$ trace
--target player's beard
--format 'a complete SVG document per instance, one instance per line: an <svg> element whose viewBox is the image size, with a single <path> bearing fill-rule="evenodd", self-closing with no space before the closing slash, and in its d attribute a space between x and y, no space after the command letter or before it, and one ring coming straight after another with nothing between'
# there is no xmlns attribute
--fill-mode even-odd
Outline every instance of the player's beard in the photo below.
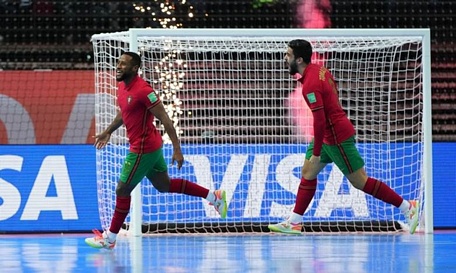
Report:
<svg viewBox="0 0 456 273"><path fill-rule="evenodd" d="M289 74L293 76L298 73L299 73L298 66L295 59L294 61L293 59L293 61L289 63Z"/></svg>
<svg viewBox="0 0 456 273"><path fill-rule="evenodd" d="M125 72L121 72L118 74L116 74L116 79L118 82L123 81L132 77L131 73Z"/></svg>
<svg viewBox="0 0 456 273"><path fill-rule="evenodd" d="M116 81L120 82L121 80L122 82L125 77L125 73L122 72L118 73L120 72L116 72Z"/></svg>

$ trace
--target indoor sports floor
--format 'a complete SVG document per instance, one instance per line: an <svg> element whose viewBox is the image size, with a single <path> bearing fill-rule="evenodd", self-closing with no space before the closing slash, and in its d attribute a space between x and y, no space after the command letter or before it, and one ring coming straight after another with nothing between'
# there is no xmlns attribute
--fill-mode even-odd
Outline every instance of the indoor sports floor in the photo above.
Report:
<svg viewBox="0 0 456 273"><path fill-rule="evenodd" d="M431 235L419 234L411 235L403 233L382 234L345 233L332 235L328 234L306 234L301 236L269 234L262 235L256 234L230 235L217 234L209 235L156 235L134 238L120 237L116 248L112 251L94 249L85 245L84 238L92 234L72 234L0 235L0 273L38 272L61 273L73 272L124 273L159 272L170 273L199 272L222 273L220 272L241 273L255 272L314 273L415 272L456 272L456 231L437 231Z"/></svg>

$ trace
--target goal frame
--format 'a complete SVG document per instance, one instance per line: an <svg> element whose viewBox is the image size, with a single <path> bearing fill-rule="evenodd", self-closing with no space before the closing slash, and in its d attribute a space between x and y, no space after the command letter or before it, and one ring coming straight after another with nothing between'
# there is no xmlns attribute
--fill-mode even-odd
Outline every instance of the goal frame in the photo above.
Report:
<svg viewBox="0 0 456 273"><path fill-rule="evenodd" d="M383 36L388 37L421 37L422 41L423 101L423 155L422 177L424 185L424 233L428 234L433 233L433 212L432 149L432 100L431 77L431 56L430 29L426 28L412 29L299 29L229 29L225 28L217 29L152 29L132 28L127 31L119 32L127 35L129 46L129 50L135 52L139 51L138 44L138 37L142 36L155 37L165 36L170 37L196 36L219 37L273 37L286 36L290 38L295 37L341 37L345 36L350 37L379 37ZM140 187L136 187L132 194L132 208L130 217L131 221L129 228L130 235L135 236L142 236L141 224L142 220L142 200ZM114 33L95 34L94 37L100 38L110 36Z"/></svg>

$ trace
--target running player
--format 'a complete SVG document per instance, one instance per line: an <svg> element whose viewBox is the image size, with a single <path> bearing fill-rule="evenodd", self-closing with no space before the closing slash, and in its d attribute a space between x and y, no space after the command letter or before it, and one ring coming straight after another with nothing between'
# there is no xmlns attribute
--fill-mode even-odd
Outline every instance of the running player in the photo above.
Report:
<svg viewBox="0 0 456 273"><path fill-rule="evenodd" d="M227 211L226 194L224 190L211 191L195 183L180 178L170 179L168 175L167 165L162 152L162 138L160 133L154 125L154 118L160 119L173 145L172 165L176 162L179 169L183 166L184 159L175 129L159 97L150 85L137 74L141 63L140 55L132 52L124 52L118 61L116 78L119 83L117 100L120 111L110 125L100 134L95 136L95 148L100 149L106 146L112 133L122 125L125 125L130 144L130 148L124 162L116 190L116 204L114 214L109 229L101 233L95 230L95 237L86 239L85 242L92 247L111 249L115 246L116 237L130 210L131 193L145 176L159 192L165 192L178 193L205 198L213 205L222 218L226 217Z"/></svg>
<svg viewBox="0 0 456 273"><path fill-rule="evenodd" d="M300 234L302 229L302 217L310 203L315 193L317 184L317 176L326 165L333 162L342 172L354 187L400 209L408 221L410 234L414 233L418 224L418 212L419 206L418 201L406 201L385 183L367 175L364 166L364 161L361 157L355 145L355 129L340 105L337 86L331 73L323 66L311 63L312 47L309 41L298 39L289 42L285 58L288 65L290 75L298 74L302 75L299 79L302 85L302 94L313 115L314 138L307 150L303 167L301 171L301 180L298 190L294 209L288 219L283 222L267 226L271 231L294 234Z"/></svg>

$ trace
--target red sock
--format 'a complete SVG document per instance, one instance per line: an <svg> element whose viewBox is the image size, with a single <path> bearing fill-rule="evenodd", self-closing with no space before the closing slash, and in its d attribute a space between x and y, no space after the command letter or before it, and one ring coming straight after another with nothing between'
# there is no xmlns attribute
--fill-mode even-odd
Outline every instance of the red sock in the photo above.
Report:
<svg viewBox="0 0 456 273"><path fill-rule="evenodd" d="M297 194L295 206L293 212L300 215L303 215L310 203L316 191L317 179L309 180L307 180L303 178L301 178L301 180Z"/></svg>
<svg viewBox="0 0 456 273"><path fill-rule="evenodd" d="M395 207L399 207L403 201L403 198L400 196L386 184L378 180L369 177L363 189L364 192L369 194L376 198L381 200L387 203L394 205Z"/></svg>
<svg viewBox="0 0 456 273"><path fill-rule="evenodd" d="M114 213L109 230L113 233L118 234L129 212L130 208L131 197L130 196L126 197L121 196L117 196L116 199L116 204Z"/></svg>
<svg viewBox="0 0 456 273"><path fill-rule="evenodd" d="M196 196L204 198L206 198L209 192L209 190L197 184L184 179L171 179L170 181L170 185L169 192L178 193L182 193L187 195Z"/></svg>

